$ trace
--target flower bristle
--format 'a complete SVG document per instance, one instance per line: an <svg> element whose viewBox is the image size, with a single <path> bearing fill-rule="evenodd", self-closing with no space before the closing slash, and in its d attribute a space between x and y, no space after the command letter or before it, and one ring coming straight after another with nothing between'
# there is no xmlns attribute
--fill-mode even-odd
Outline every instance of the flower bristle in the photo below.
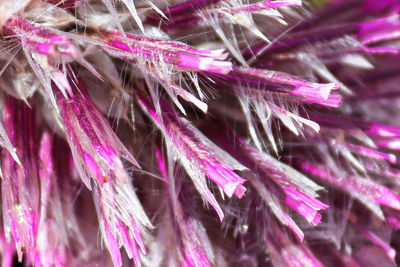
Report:
<svg viewBox="0 0 400 267"><path fill-rule="evenodd" d="M174 266L395 266L400 264L400 170L399 166L400 136L400 2L395 0L181 0L167 1L145 0L0 0L0 175L1 199L0 248L1 266L10 267L20 262L27 266Z"/></svg>

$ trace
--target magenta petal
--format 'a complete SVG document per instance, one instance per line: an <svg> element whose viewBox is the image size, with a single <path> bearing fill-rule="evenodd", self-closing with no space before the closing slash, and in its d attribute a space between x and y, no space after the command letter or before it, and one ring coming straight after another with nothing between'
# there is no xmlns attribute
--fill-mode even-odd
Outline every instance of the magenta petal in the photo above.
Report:
<svg viewBox="0 0 400 267"><path fill-rule="evenodd" d="M328 209L329 206L317 200L310 197L303 193L297 191L290 187L286 187L284 190L286 194L287 198L286 197L285 203L290 207L295 210L301 215L310 223L314 225L318 225L321 220L321 215L317 211L322 209L323 210Z"/></svg>
<svg viewBox="0 0 400 267"><path fill-rule="evenodd" d="M243 196L246 190L242 185L246 180L241 178L236 173L229 169L221 167L220 165L212 165L212 162L204 161L204 165L207 168L206 175L212 180L220 187L221 187L228 197L232 197L234 193L240 198Z"/></svg>

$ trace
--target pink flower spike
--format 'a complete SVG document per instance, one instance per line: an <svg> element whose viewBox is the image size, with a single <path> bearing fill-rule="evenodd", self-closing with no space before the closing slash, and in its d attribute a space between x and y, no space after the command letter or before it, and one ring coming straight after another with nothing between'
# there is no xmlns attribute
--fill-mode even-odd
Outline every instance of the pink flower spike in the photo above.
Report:
<svg viewBox="0 0 400 267"><path fill-rule="evenodd" d="M34 262L35 266L50 266L55 265L60 266L67 266L67 258L66 253L67 249L67 227L62 217L64 213L62 206L62 201L64 198L59 194L58 183L56 173L54 170L53 157L53 138L46 130L42 136L39 152L40 162L40 167L39 171L40 179L41 202L40 213L40 220L37 237L37 249ZM49 209L53 212L48 213Z"/></svg>
<svg viewBox="0 0 400 267"><path fill-rule="evenodd" d="M3 30L6 34L19 39L23 45L31 51L37 53L54 58L60 56L68 56L72 58L76 58L78 56L78 52L76 48L69 39L63 36L57 35L44 27L27 21L20 17L11 17L3 26Z"/></svg>
<svg viewBox="0 0 400 267"><path fill-rule="evenodd" d="M392 16L380 19L373 21L360 24L361 30L357 35L360 39L364 45L368 45L382 41L396 39L400 37L400 32L399 28L400 26L400 22L399 15L397 14Z"/></svg>
<svg viewBox="0 0 400 267"><path fill-rule="evenodd" d="M365 205L371 204L365 201L371 201L391 208L396 210L400 210L400 197L391 190L386 187L365 178L358 177L347 175L345 179L332 175L327 171L323 170L322 166L317 165L306 162L301 163L301 168L317 177L330 183L339 189L347 192L355 198ZM378 216L381 214L377 214Z"/></svg>
<svg viewBox="0 0 400 267"><path fill-rule="evenodd" d="M235 136L234 130L228 128L205 126L207 132L211 133L226 150L239 159L241 163L249 169L255 176L249 177L249 181L280 223L290 228L296 235L301 242L304 238L304 234L279 203L279 201L285 204L297 212L302 216L311 224L315 225L319 224L321 217L317 210L326 210L329 206L321 202L315 198L316 192L311 192L310 187L316 191L322 188L312 182L306 177L267 154L259 151L246 142ZM305 186L308 182L310 188L303 188L296 182L300 179L303 181L310 181L301 185ZM233 142L236 146L232 147ZM220 123L213 123L218 125Z"/></svg>
<svg viewBox="0 0 400 267"><path fill-rule="evenodd" d="M245 168L235 160L225 153L185 120L179 118L164 104L162 104L163 109L162 120L156 113L147 100L143 98L138 97L138 101L144 111L153 121L163 134L168 144L171 144L171 149L192 179L198 191L214 208L222 221L223 217L223 213L215 199L207 187L204 180L204 176L207 176L219 186L229 198L235 193L239 198L243 196L245 189L242 184L246 181L231 170L234 169L242 170Z"/></svg>
<svg viewBox="0 0 400 267"><path fill-rule="evenodd" d="M127 252L139 267L141 261L137 246L145 253L145 247L140 235L146 233L145 227L151 228L152 226L141 205L132 186L127 172L124 167L121 159L123 158L138 166L136 161L118 138L104 117L91 101L82 82L74 74L70 73L74 79L68 79L73 90L73 95L68 101L58 93L57 98L60 107L61 115L66 131L67 139L71 149L77 171L88 188L92 189L91 179L94 183L93 194L104 240L116 267L122 264L119 248L120 244L124 245Z"/></svg>
<svg viewBox="0 0 400 267"><path fill-rule="evenodd" d="M245 84L251 81L256 82L261 84L265 83L265 87L272 87L271 91L274 92L281 93L293 96L299 97L301 98L296 100L307 103L315 103L328 106L338 106L341 102L341 95L331 95L331 91L339 89L342 85L339 83L316 83L305 81L297 77L281 72L262 69L250 68L241 68L235 67L233 72L230 74L230 78L237 79Z"/></svg>
<svg viewBox="0 0 400 267"><path fill-rule="evenodd" d="M311 197L310 197L303 193L293 189L292 187L286 187L283 189L286 194L286 198L285 203L290 207L296 211L306 219L310 223L317 226L320 222L322 217L317 211L323 209L321 210L325 210L329 208L329 206Z"/></svg>
<svg viewBox="0 0 400 267"><path fill-rule="evenodd" d="M145 216L144 212L131 186L121 184L119 181L105 183L100 186L96 186L93 191L94 198L103 237L106 247L109 251L113 260L115 267L121 266L122 262L120 250L120 246L123 245L127 253L128 257L134 261L136 266L141 266L141 261L138 246L145 255L146 251L142 239L140 235L146 234L144 227L151 227L150 221Z"/></svg>
<svg viewBox="0 0 400 267"><path fill-rule="evenodd" d="M396 156L393 154L385 153L374 150L366 147L354 145L352 144L346 144L345 146L352 152L361 156L381 160L385 160L393 164L397 163L396 162Z"/></svg>
<svg viewBox="0 0 400 267"><path fill-rule="evenodd" d="M185 70L204 71L223 74L229 73L232 69L232 63L227 61L222 61L227 56L221 52L224 50L200 50L179 42L129 34L125 38L121 33L114 31L107 31L103 30L102 33L107 37L107 41L101 38L97 38L98 41L102 42L107 46L101 47L107 51L110 55L134 62L139 62L144 65L142 61L149 64L160 64L165 63Z"/></svg>
<svg viewBox="0 0 400 267"><path fill-rule="evenodd" d="M26 252L29 258L33 259L36 251L36 244L38 227L40 214L39 211L39 202L40 198L38 170L38 157L36 148L36 130L35 119L33 111L21 102L10 97L6 97L5 104L3 111L3 116L5 119L4 126L7 133L10 137L10 141L16 146L18 156L21 160L21 165L17 164L11 154L7 153L2 154L1 170L3 179L1 184L2 196L2 204L4 220L4 229L8 242L12 237L15 242L16 249L18 254L18 260L22 262L22 255Z"/></svg>
<svg viewBox="0 0 400 267"><path fill-rule="evenodd" d="M188 267L192 266L194 267L199 266L210 267L213 260L213 253L208 238L200 221L196 219L193 210L186 208L186 206L182 204L178 195L183 193L176 193L175 182L176 177L170 175L171 171L167 173L167 166L160 149L156 148L156 154L162 178L165 182L165 189L168 200L169 208L168 216L173 222L177 229L173 229L176 231L176 243L183 245L181 246L177 246L181 264Z"/></svg>
<svg viewBox="0 0 400 267"><path fill-rule="evenodd" d="M266 243L268 252L271 257L272 263L277 266L301 266L320 267L325 266L318 260L304 242L299 244L291 240L289 236L274 222L269 225L270 230L265 236Z"/></svg>
<svg viewBox="0 0 400 267"><path fill-rule="evenodd" d="M62 118L66 128L68 140L72 148L74 159L82 178L86 185L90 188L90 178L95 178L100 183L106 182L110 179L119 179L124 183L128 180L120 158L125 158L133 164L138 166L137 162L126 148L124 147L103 116L90 100L87 95L86 89L80 81L69 82L74 91L74 96L69 102L58 93L57 97L60 107ZM93 176L88 176L89 172Z"/></svg>

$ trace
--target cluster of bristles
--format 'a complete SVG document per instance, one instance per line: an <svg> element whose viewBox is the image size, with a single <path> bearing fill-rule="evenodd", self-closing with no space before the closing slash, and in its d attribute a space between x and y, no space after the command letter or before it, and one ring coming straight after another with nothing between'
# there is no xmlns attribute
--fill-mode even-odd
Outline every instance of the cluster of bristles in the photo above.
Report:
<svg viewBox="0 0 400 267"><path fill-rule="evenodd" d="M0 2L0 135L1 199L0 250L2 266L13 266L17 261L36 266L219 266L395 266L399 259L396 253L400 248L400 171L398 157L400 149L400 16L400 2L396 0L313 0L189 0L185 1L123 0L9 0Z"/></svg>

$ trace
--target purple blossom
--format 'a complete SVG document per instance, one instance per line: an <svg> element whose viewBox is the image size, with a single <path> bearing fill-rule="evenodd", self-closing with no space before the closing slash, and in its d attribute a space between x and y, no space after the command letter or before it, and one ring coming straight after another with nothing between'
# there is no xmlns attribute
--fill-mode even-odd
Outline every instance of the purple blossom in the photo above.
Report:
<svg viewBox="0 0 400 267"><path fill-rule="evenodd" d="M395 266L399 264L400 199L399 162L400 139L399 98L400 5L398 1L348 0L179 0L175 1L87 0L19 0L0 2L0 108L1 186L0 254L2 266L13 266L17 260L28 266L301 266Z"/></svg>

